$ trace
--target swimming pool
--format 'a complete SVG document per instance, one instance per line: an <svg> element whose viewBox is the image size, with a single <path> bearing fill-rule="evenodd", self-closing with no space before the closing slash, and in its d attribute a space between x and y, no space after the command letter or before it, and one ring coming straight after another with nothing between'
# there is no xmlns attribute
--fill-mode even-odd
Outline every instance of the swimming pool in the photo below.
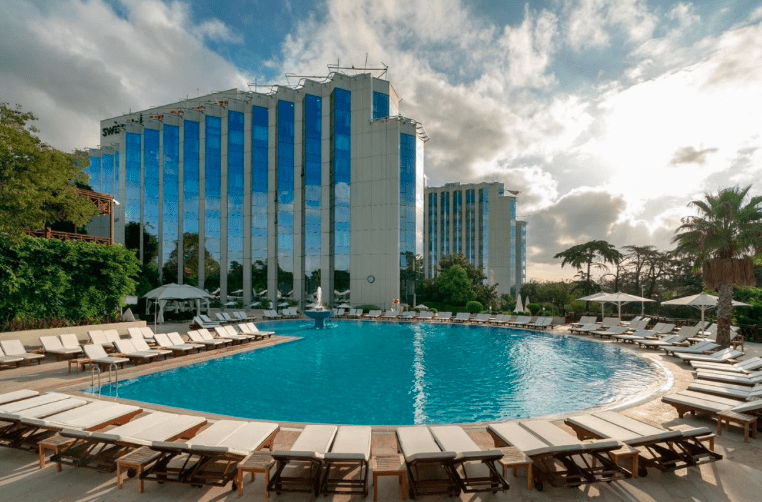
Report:
<svg viewBox="0 0 762 502"><path fill-rule="evenodd" d="M569 337L511 329L432 324L334 321L327 330L311 330L312 320L261 324L260 329L271 329L282 335L303 337L297 341L174 369L121 382L117 388L105 386L100 393L132 400L236 417L290 422L381 425L402 425L443 423L471 423L517 419L563 413L615 403L650 390L661 380L658 370L645 361L615 346Z"/></svg>

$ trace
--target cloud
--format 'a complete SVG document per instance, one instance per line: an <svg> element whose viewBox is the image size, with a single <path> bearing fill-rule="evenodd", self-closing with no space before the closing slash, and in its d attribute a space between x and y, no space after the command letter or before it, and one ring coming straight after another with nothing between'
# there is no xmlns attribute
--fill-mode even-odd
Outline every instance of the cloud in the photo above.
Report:
<svg viewBox="0 0 762 502"><path fill-rule="evenodd" d="M124 113L131 109L142 109L175 101L188 94L196 95L222 88L243 87L248 79L242 72L207 48L196 26L190 21L186 5L175 2L168 4L155 0L122 2L121 17L103 0L69 0L42 6L24 0L7 0L0 8L0 53L4 54L4 64L0 66L0 85L3 100L20 104L40 117L41 138L59 148L69 150L98 144L99 120ZM212 23L219 32L225 32L218 24Z"/></svg>
<svg viewBox="0 0 762 502"><path fill-rule="evenodd" d="M707 160L707 156L718 151L718 148L706 148L701 150L697 150L693 147L682 147L676 151L670 163L674 165L679 164L705 164Z"/></svg>
<svg viewBox="0 0 762 502"><path fill-rule="evenodd" d="M613 32L623 35L626 40L637 42L647 40L652 34L657 22L655 16L649 12L646 2L641 0L570 0L565 3L565 10L567 14L566 29L567 37L571 47L577 51L592 48L602 48L608 46L611 42Z"/></svg>
<svg viewBox="0 0 762 502"><path fill-rule="evenodd" d="M213 19L205 21L198 25L196 31L204 37L209 40L226 43L241 44L244 42L243 36L232 31L230 27L226 25L221 21L217 19Z"/></svg>

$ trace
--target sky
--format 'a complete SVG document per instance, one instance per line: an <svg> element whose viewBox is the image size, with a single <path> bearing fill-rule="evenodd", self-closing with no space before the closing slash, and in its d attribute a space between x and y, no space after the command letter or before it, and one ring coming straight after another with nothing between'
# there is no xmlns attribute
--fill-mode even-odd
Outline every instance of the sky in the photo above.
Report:
<svg viewBox="0 0 762 502"><path fill-rule="evenodd" d="M599 238L618 246L650 244L667 251L681 218L694 213L687 204L721 188L755 183L762 173L762 1L700 0L689 2L630 0L539 0L523 3L510 0L304 0L170 1L148 0L2 0L0 8L0 100L37 113L41 139L63 150L98 146L99 120L220 90L297 82L285 74L327 76L329 64L360 67L388 66L388 77L401 99L401 114L423 123L431 139L426 145L425 171L430 187L450 182L500 181L510 190L519 190L518 217L527 220L527 278L541 281L571 278L576 272L552 257L570 246ZM762 183L755 184L752 194L762 194Z"/></svg>

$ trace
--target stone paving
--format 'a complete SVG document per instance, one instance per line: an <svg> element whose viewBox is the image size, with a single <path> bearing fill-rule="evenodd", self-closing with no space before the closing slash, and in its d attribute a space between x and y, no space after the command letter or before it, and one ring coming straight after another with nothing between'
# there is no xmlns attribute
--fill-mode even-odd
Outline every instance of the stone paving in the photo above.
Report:
<svg viewBox="0 0 762 502"><path fill-rule="evenodd" d="M511 488L507 493L489 494L461 494L462 501L501 500L573 500L681 502L686 501L723 501L736 502L762 500L762 437L743 443L742 429L734 427L717 437L716 448L725 457L722 461L669 473L663 473L650 469L647 477L581 487L577 489L547 488L541 492L528 489L521 470L516 480L508 473ZM0 501L38 502L57 501L87 502L100 500L207 501L238 500L238 496L229 488L196 488L185 485L146 483L145 494L138 494L137 481L128 479L121 490L117 489L116 476L87 469L64 468L60 473L50 466L40 471L36 455L26 451L0 448ZM46 391L55 389L66 392L74 392L90 383L90 373L68 373L66 361L56 362L47 359L44 364L0 371L0 393L24 388ZM651 399L622 411L626 415L663 427L686 424L716 428L716 422L706 415L678 419L675 409L662 403L657 392ZM136 367L130 366L120 371L120 380L215 357L222 357L239 351L252 350L292 340L285 337L275 337L270 340L183 357ZM688 366L658 352L631 348L634 352L657 361L672 373L675 381L667 393L685 389L693 379ZM396 437L388 430L375 428L372 446L374 455L396 453ZM379 478L379 500L401 501L398 482L394 477ZM276 449L288 449L298 435L300 426L296 424L283 424L275 440ZM251 484L247 481L243 500L264 500L264 480L259 475ZM476 442L487 447L491 440L482 425L466 428ZM272 494L270 499L286 501L311 500L306 494ZM762 344L750 343L746 345L747 357L762 355ZM158 332L186 331L188 325L162 325ZM331 501L358 500L359 496L335 495ZM569 336L564 326L553 330L558 335ZM423 498L427 500L436 500L435 496Z"/></svg>

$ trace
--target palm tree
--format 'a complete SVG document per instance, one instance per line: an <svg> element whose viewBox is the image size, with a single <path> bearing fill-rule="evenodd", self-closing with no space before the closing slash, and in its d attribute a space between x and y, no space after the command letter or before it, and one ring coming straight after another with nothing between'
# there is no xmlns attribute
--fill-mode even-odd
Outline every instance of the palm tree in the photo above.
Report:
<svg viewBox="0 0 762 502"><path fill-rule="evenodd" d="M705 286L718 292L717 344L727 347L730 343L730 327L732 315L732 299L734 286L755 286L754 265L751 255L760 255L762 248L762 196L748 197L751 185L744 188L735 187L722 189L716 194L705 194L704 199L691 201L688 205L697 208L699 215L684 218L673 239L673 243L677 243L676 252L690 254L696 258L696 268L701 264Z"/></svg>
<svg viewBox="0 0 762 502"><path fill-rule="evenodd" d="M591 268L606 268L605 264L608 263L614 264L620 262L624 256L611 244L602 240L596 240L573 246L555 255L555 259L562 258L561 266L569 264L576 268L583 276L582 284L584 294L588 295L594 292L591 277ZM587 271L582 271L584 266Z"/></svg>

